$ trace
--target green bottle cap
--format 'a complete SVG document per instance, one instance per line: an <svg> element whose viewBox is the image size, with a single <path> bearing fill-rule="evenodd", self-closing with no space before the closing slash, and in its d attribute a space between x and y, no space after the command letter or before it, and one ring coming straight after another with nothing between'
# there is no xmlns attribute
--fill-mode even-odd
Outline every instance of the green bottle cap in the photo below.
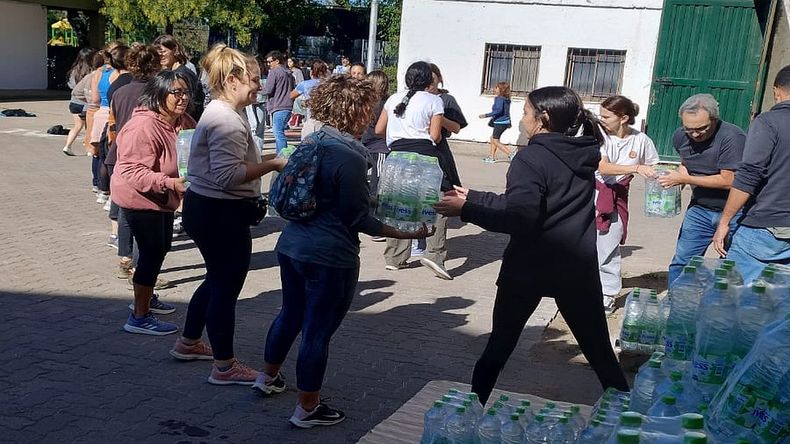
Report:
<svg viewBox="0 0 790 444"><path fill-rule="evenodd" d="M617 432L617 444L639 444L640 438L639 431L633 430L621 430Z"/></svg>
<svg viewBox="0 0 790 444"><path fill-rule="evenodd" d="M721 261L722 265L724 265L734 267L735 265L735 261L731 259L724 259Z"/></svg>
<svg viewBox="0 0 790 444"><path fill-rule="evenodd" d="M683 273L686 274L691 274L696 273L697 269L697 267L693 266L685 266L683 269Z"/></svg>
<svg viewBox="0 0 790 444"><path fill-rule="evenodd" d="M526 408L522 406L518 407L517 406L516 412L520 415L522 415L526 413Z"/></svg>
<svg viewBox="0 0 790 444"><path fill-rule="evenodd" d="M573 405L570 407L571 413L572 411L575 415L576 414L580 413L581 409L582 408L578 405Z"/></svg>
<svg viewBox="0 0 790 444"><path fill-rule="evenodd" d="M729 271L723 266L718 268L717 268L714 273L715 277L720 278L724 278L728 277L729 273Z"/></svg>
<svg viewBox="0 0 790 444"><path fill-rule="evenodd" d="M701 256L692 256L692 257L689 262L689 264L703 264L704 262L704 258Z"/></svg>
<svg viewBox="0 0 790 444"><path fill-rule="evenodd" d="M752 291L756 294L761 295L765 294L766 290L766 286L764 284L760 283L756 283L752 285Z"/></svg>
<svg viewBox="0 0 790 444"><path fill-rule="evenodd" d="M642 421L642 415L637 412L623 412L620 416L620 424L624 427L637 428L641 427Z"/></svg>
<svg viewBox="0 0 790 444"><path fill-rule="evenodd" d="M544 421L545 417L543 415L539 414L540 415L536 415L533 420L535 421L542 422Z"/></svg>
<svg viewBox="0 0 790 444"><path fill-rule="evenodd" d="M661 362L657 360L652 359L648 361L648 366L651 368L660 368L661 366Z"/></svg>
<svg viewBox="0 0 790 444"><path fill-rule="evenodd" d="M444 406L444 402L438 400L434 402L434 407L437 408L442 408Z"/></svg>
<svg viewBox="0 0 790 444"><path fill-rule="evenodd" d="M594 427L596 427L600 426L601 422L599 419L594 419L591 421L591 425Z"/></svg>
<svg viewBox="0 0 790 444"><path fill-rule="evenodd" d="M669 391L674 394L678 394L683 393L684 389L684 385L680 382L675 382L670 385Z"/></svg>
<svg viewBox="0 0 790 444"><path fill-rule="evenodd" d="M704 433L696 432L688 432L684 434L683 441L684 444L707 444L707 437Z"/></svg>
<svg viewBox="0 0 790 444"><path fill-rule="evenodd" d="M505 405L502 403L503 402L497 401L493 404L493 407L497 409L497 410L502 408Z"/></svg>
<svg viewBox="0 0 790 444"><path fill-rule="evenodd" d="M497 410L493 408L491 408L487 411L487 415L490 416L496 416L497 414Z"/></svg>
<svg viewBox="0 0 790 444"><path fill-rule="evenodd" d="M727 282L722 280L719 280L715 282L714 287L717 290L727 290L728 288L728 284Z"/></svg>
<svg viewBox="0 0 790 444"><path fill-rule="evenodd" d="M677 381L675 382L682 380L683 376L683 374L681 371L677 370L673 370L670 374L670 379L673 381Z"/></svg>
<svg viewBox="0 0 790 444"><path fill-rule="evenodd" d="M774 278L775 274L775 270L771 268L767 267L761 272L761 276L765 278L770 278L768 279Z"/></svg>
<svg viewBox="0 0 790 444"><path fill-rule="evenodd" d="M569 418L566 416L564 416L559 418L559 422L563 424L567 424L569 422Z"/></svg>
<svg viewBox="0 0 790 444"><path fill-rule="evenodd" d="M661 399L663 403L664 403L668 405L675 405L676 403L676 397L672 395L666 394L668 395L663 395Z"/></svg>
<svg viewBox="0 0 790 444"><path fill-rule="evenodd" d="M457 395L459 392L459 390L454 388L452 388L448 390L448 394L451 395Z"/></svg>
<svg viewBox="0 0 790 444"><path fill-rule="evenodd" d="M463 406L468 408L471 407L472 403L472 401L470 400L466 400L462 401Z"/></svg>
<svg viewBox="0 0 790 444"><path fill-rule="evenodd" d="M545 403L545 407L551 409L555 409L556 407L556 403L552 402L553 401L549 401Z"/></svg>
<svg viewBox="0 0 790 444"><path fill-rule="evenodd" d="M479 398L478 394L474 393L469 393L467 398L473 401L477 401Z"/></svg>
<svg viewBox="0 0 790 444"><path fill-rule="evenodd" d="M530 401L525 399L520 401L520 405L524 407L529 407L531 406L531 402Z"/></svg>
<svg viewBox="0 0 790 444"><path fill-rule="evenodd" d="M452 396L448 395L443 395L442 397L442 401L446 403L448 403L453 400Z"/></svg>
<svg viewBox="0 0 790 444"><path fill-rule="evenodd" d="M500 401L505 402L509 401L510 397L502 393L499 398Z"/></svg>
<svg viewBox="0 0 790 444"><path fill-rule="evenodd" d="M689 430L702 430L704 427L704 418L702 415L694 413L687 413L682 415L681 423L683 428Z"/></svg>
<svg viewBox="0 0 790 444"><path fill-rule="evenodd" d="M518 421L519 419L519 415L517 414L512 414L510 417L511 420L514 421Z"/></svg>
<svg viewBox="0 0 790 444"><path fill-rule="evenodd" d="M458 406L456 410L456 413L463 414L466 412L466 407L462 406Z"/></svg>

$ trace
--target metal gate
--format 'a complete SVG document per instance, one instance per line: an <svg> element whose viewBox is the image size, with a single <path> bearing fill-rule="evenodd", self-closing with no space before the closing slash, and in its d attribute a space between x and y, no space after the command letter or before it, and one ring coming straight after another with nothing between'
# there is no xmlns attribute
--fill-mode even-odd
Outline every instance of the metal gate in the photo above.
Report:
<svg viewBox="0 0 790 444"><path fill-rule="evenodd" d="M679 160L671 142L672 133L679 127L678 108L685 99L694 94L704 92L713 94L720 103L722 119L735 124L746 130L750 121L752 106L755 96L755 87L761 72L761 56L764 44L763 34L754 0L665 0L660 29L647 122L647 133L654 140L662 160Z"/></svg>

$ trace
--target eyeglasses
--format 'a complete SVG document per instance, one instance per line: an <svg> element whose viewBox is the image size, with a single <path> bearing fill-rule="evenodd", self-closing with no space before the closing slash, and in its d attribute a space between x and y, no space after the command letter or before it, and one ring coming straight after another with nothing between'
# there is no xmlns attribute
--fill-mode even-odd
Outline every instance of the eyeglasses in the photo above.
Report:
<svg viewBox="0 0 790 444"><path fill-rule="evenodd" d="M187 95L187 97L191 96L191 92L189 90L179 89L173 89L175 90L170 90L169 93L173 95L178 99L180 99Z"/></svg>
<svg viewBox="0 0 790 444"><path fill-rule="evenodd" d="M711 128L713 124L713 122L712 122L705 125L701 127L693 128L691 128L683 127L684 132L688 134L694 134L703 135L707 133Z"/></svg>

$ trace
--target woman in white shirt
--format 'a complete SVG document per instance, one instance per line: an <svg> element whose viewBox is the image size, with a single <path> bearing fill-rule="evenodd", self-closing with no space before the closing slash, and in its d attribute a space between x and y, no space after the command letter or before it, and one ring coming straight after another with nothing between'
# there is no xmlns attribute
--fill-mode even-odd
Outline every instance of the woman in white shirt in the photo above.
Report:
<svg viewBox="0 0 790 444"><path fill-rule="evenodd" d="M612 96L603 101L600 108L600 120L607 133L606 140L601 148L601 159L596 177L596 205L597 245L600 277L603 291L604 306L607 311L611 311L622 288L621 269L622 260L620 246L626 240L628 219L628 193L630 182L636 174L646 177L654 177L656 173L652 166L659 162L659 157L653 142L647 135L632 128L640 108L628 98L621 96Z"/></svg>
<svg viewBox="0 0 790 444"><path fill-rule="evenodd" d="M379 135L386 135L386 144L391 151L407 151L438 158L439 152L435 144L440 141L444 110L443 102L439 96L428 92L435 80L430 64L420 61L409 66L405 75L405 80L408 90L393 94L387 99L374 131ZM444 267L443 258L446 254L446 224L437 224L437 230L434 236L427 239L425 255L420 258L420 262L431 269L437 277L444 279L452 279ZM387 269L393 271L404 267L411 256L411 240L388 239L384 255Z"/></svg>

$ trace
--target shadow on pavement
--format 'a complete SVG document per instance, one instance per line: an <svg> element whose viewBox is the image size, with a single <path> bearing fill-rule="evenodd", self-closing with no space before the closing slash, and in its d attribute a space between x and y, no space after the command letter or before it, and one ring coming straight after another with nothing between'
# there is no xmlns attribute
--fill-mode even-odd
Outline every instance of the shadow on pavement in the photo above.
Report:
<svg viewBox="0 0 790 444"><path fill-rule="evenodd" d="M462 258L466 259L461 265L449 270L450 274L457 278L468 272L489 264L501 259L509 238L508 235L486 231L475 234L470 234L448 238L448 255L447 260Z"/></svg>

